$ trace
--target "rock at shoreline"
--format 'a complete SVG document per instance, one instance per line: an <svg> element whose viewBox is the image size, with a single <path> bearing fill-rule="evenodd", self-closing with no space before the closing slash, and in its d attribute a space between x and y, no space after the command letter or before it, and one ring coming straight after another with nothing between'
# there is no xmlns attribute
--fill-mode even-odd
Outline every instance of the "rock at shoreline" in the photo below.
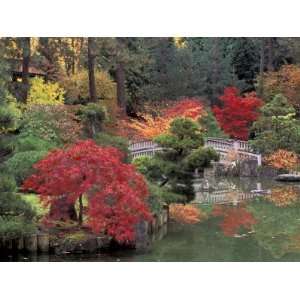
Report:
<svg viewBox="0 0 300 300"><path fill-rule="evenodd" d="M275 178L277 181L290 182L300 182L300 175L296 174L283 174L279 175Z"/></svg>

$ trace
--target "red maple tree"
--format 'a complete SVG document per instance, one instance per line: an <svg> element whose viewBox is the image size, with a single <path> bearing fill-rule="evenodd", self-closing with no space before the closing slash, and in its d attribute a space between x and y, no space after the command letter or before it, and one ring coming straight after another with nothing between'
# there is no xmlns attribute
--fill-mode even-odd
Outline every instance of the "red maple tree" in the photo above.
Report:
<svg viewBox="0 0 300 300"><path fill-rule="evenodd" d="M240 97L238 88L232 87L228 87L224 89L224 93L219 99L223 102L223 107L214 106L213 111L220 126L225 132L233 138L235 138L243 140L247 140L249 135L249 128L254 121L258 118L258 109L262 104L262 100L256 96L255 92L246 94Z"/></svg>
<svg viewBox="0 0 300 300"><path fill-rule="evenodd" d="M35 174L26 179L23 185L23 189L38 193L44 205L56 208L47 217L48 221L61 219L66 213L68 205L74 205L78 200L80 209L78 214L81 225L84 216L88 227L94 232L108 234L120 242L129 242L135 239L135 225L142 220L150 220L151 216L146 200L148 193L147 185L142 175L137 172L134 166L122 162L123 154L114 147L99 147L93 140L80 141L66 149L53 150L48 156L34 165ZM87 207L83 211L83 198L87 198Z"/></svg>
<svg viewBox="0 0 300 300"><path fill-rule="evenodd" d="M223 217L223 219L220 224L220 226L225 236L233 236L238 233L239 230L242 226L246 229L251 229L251 226L255 224L257 222L256 221L252 214L244 208L242 207L230 207L222 206L218 205L220 206L215 206L212 212L213 217L214 216L219 216Z"/></svg>

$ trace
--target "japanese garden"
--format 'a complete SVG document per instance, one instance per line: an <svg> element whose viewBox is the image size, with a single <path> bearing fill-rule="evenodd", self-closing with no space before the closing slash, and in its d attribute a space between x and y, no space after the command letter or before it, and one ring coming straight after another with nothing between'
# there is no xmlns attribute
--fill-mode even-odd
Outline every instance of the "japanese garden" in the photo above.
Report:
<svg viewBox="0 0 300 300"><path fill-rule="evenodd" d="M17 38L1 37L0 42L0 261L300 261L300 38L200 37L161 37L157 38L119 37L21 37Z"/></svg>

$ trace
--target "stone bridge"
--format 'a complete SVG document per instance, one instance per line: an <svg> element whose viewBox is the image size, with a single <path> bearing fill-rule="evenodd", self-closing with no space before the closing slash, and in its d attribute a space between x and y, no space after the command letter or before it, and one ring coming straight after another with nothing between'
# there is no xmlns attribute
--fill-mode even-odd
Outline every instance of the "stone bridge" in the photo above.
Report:
<svg viewBox="0 0 300 300"><path fill-rule="evenodd" d="M216 150L220 155L220 161L226 161L226 156L230 151L235 151L240 159L244 159L253 160L257 161L257 165L261 166L262 163L261 154L255 153L250 146L248 142L237 140L217 138L210 138L210 137L206 139L205 144L206 147L210 147ZM133 158L144 156L153 156L155 153L163 150L164 149L149 139L145 141L137 142L130 144L129 149L131 153Z"/></svg>

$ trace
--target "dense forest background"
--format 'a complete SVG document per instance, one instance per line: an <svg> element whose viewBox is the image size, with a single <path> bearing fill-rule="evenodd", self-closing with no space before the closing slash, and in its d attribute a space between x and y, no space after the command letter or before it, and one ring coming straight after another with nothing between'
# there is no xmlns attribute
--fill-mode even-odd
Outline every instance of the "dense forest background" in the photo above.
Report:
<svg viewBox="0 0 300 300"><path fill-rule="evenodd" d="M97 99L114 98L112 94L116 90L116 98L120 107L129 114L135 114L146 101L157 101L177 99L181 97L201 97L211 105L218 104L218 98L226 86L237 86L242 93L256 90L259 96L263 97L263 72L278 71L283 64L296 64L300 62L299 38L235 38L231 37L213 38L173 38L169 37L151 38L91 38L76 37L64 38L4 38L0 38L1 72L2 77L8 75L7 70L12 74L14 81L18 81L17 88L15 83L10 85L10 90L19 101L26 101L29 86L28 79L36 73L44 76L46 80L58 82L66 91L66 102L71 104L90 101L94 103ZM87 82L90 91L85 87L74 92L74 82Z"/></svg>

